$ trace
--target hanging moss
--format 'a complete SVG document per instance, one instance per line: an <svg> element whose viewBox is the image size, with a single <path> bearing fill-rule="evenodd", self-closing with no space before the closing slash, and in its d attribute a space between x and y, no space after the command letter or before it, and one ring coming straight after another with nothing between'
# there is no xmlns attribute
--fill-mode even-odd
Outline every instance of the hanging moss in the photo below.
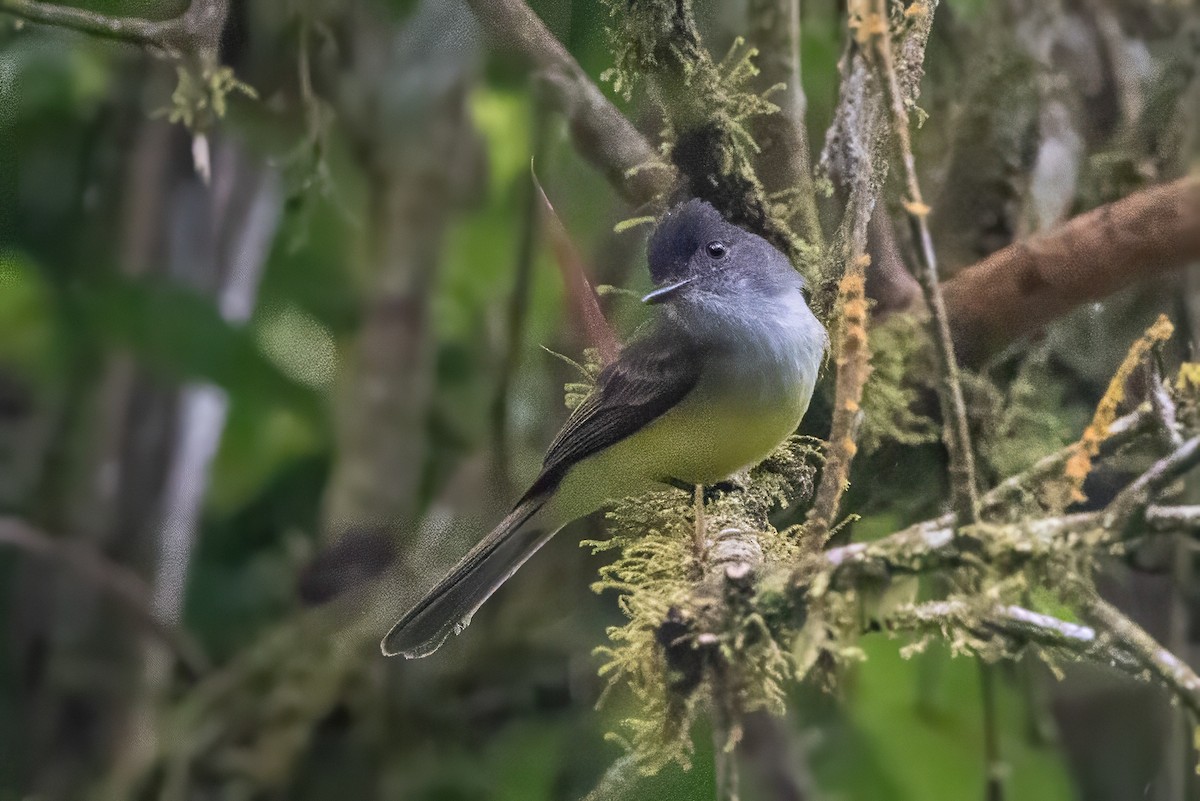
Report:
<svg viewBox="0 0 1200 801"><path fill-rule="evenodd" d="M627 623L608 629L610 644L596 650L605 661L599 672L608 679L608 693L618 689L629 694L636 714L628 715L610 737L626 746L641 771L651 774L672 761L687 766L690 759L690 728L697 711L709 702L718 670L726 689L733 687L739 709L783 711L786 686L797 671L792 653L790 615L781 578L799 557L797 531L778 531L769 523L768 513L782 502L810 496L818 451L813 440L794 436L745 478L745 487L705 503L706 532L733 530L752 532L762 558L756 573L765 579L756 586L747 584L744 597L717 597L704 581L707 552L695 549L695 507L687 494L676 490L653 493L621 502L609 515L611 537L583 543L595 552L620 551L616 561L602 569L595 591L615 590Z"/></svg>

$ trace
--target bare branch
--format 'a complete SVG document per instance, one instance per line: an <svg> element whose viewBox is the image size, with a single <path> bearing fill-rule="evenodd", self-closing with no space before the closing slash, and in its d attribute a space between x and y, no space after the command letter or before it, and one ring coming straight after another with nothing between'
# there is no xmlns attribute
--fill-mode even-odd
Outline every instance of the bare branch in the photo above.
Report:
<svg viewBox="0 0 1200 801"><path fill-rule="evenodd" d="M521 0L469 0L470 6L495 43L518 52L538 69L555 107L567 116L572 137L581 155L602 172L622 196L635 205L660 203L678 179L675 169L661 159L656 149L636 129L595 84L531 9Z"/></svg>
<svg viewBox="0 0 1200 801"><path fill-rule="evenodd" d="M1109 505L1104 514L1103 525L1107 530L1122 531L1137 523L1153 499L1174 481L1200 463L1200 437L1192 437L1168 456L1160 460L1122 491Z"/></svg>
<svg viewBox="0 0 1200 801"><path fill-rule="evenodd" d="M172 49L172 43L176 43L182 28L180 18L159 21L133 17L115 17L72 6L31 0L0 0L0 12L7 13L33 23L56 26L104 38L167 50Z"/></svg>
<svg viewBox="0 0 1200 801"><path fill-rule="evenodd" d="M1200 176L1192 176L1134 194L1081 215L1050 233L1008 246L956 275L945 284L945 299L959 353L966 363L976 363L1013 340L1035 331L1082 303L1103 299L1125 286L1173 271L1200 259Z"/></svg>
<svg viewBox="0 0 1200 801"><path fill-rule="evenodd" d="M0 0L0 13L8 13L30 22L60 27L99 37L157 49L176 57L188 52L198 53L203 49L215 52L228 10L228 0L193 0L185 12L176 17L163 20L154 20L138 17L111 16L81 8L36 0Z"/></svg>

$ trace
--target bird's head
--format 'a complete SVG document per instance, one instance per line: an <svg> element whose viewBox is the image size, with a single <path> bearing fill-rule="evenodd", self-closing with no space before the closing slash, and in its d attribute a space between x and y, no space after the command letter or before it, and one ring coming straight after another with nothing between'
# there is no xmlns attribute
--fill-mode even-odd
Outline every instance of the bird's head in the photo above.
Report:
<svg viewBox="0 0 1200 801"><path fill-rule="evenodd" d="M794 289L801 279L781 252L764 239L730 223L707 201L692 199L675 206L663 216L648 243L648 258L650 274L657 288L643 299L646 303L654 304L693 300L706 296L732 296L752 298L756 295L773 295L790 288Z"/></svg>

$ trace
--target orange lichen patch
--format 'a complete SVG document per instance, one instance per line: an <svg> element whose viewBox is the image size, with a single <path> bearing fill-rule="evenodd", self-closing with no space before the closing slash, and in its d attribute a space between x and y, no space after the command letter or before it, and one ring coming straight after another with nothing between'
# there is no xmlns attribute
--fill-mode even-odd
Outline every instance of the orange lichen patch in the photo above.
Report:
<svg viewBox="0 0 1200 801"><path fill-rule="evenodd" d="M888 33L888 22L886 17L873 9L870 0L851 0L849 7L849 20L848 25L859 45L864 45L874 36Z"/></svg>
<svg viewBox="0 0 1200 801"><path fill-rule="evenodd" d="M1171 338L1175 327L1165 315L1161 315L1139 339L1135 341L1112 378L1096 409L1092 422L1085 430L1065 465L1064 474L1071 486L1070 496L1072 501L1082 501L1087 499L1082 492L1082 486L1092 467L1092 460L1098 455L1100 447L1109 434L1109 428L1117 416L1118 409L1125 396L1125 386L1133 372L1154 346Z"/></svg>
<svg viewBox="0 0 1200 801"><path fill-rule="evenodd" d="M931 211L931 207L927 204L923 202L914 200L906 200L903 204L906 211L911 215L917 217L925 217L929 215Z"/></svg>
<svg viewBox="0 0 1200 801"><path fill-rule="evenodd" d="M837 370L833 417L825 465L805 529L806 545L814 550L822 546L830 535L833 522L836 518L841 496L847 486L850 467L858 449L855 440L856 422L861 406L863 388L871 371L867 329L869 305L866 295L864 269L870 262L869 256L861 256L852 260L840 282L837 306L838 326L834 341Z"/></svg>

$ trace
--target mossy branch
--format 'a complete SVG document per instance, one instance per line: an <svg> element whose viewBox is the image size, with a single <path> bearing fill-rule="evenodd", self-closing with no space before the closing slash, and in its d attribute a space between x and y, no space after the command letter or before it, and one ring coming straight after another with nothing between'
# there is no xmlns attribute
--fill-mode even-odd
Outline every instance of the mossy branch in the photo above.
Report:
<svg viewBox="0 0 1200 801"><path fill-rule="evenodd" d="M684 182L683 193L709 201L731 221L764 236L798 264L805 260L804 242L787 226L785 210L770 203L753 163L759 147L747 129L748 121L761 115L778 113L779 109L764 95L746 90L746 82L758 73L753 61L758 52L738 40L721 64L714 60L701 41L690 0L648 0L631 3L620 0L606 0L617 23L610 30L616 65L606 75L613 80L615 88L628 96L637 82L647 78L662 109L668 126L666 150Z"/></svg>

